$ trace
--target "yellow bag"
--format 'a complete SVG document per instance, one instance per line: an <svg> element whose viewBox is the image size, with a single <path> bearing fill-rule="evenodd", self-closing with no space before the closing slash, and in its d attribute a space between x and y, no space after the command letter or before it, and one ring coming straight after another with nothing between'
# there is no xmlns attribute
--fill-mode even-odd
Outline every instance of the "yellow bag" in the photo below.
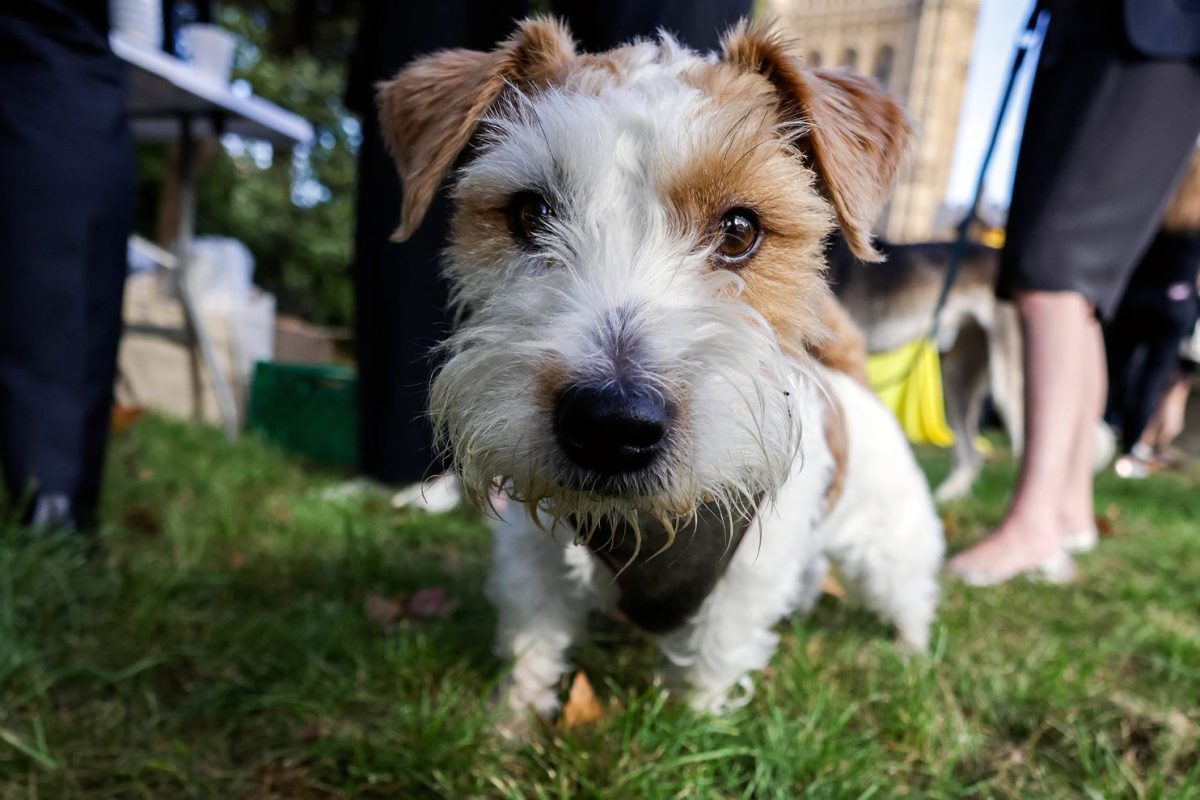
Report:
<svg viewBox="0 0 1200 800"><path fill-rule="evenodd" d="M948 447L954 443L954 434L946 422L939 352L929 339L919 339L888 352L871 355L868 360L867 369L870 381L881 400L893 410L910 441L914 443Z"/></svg>

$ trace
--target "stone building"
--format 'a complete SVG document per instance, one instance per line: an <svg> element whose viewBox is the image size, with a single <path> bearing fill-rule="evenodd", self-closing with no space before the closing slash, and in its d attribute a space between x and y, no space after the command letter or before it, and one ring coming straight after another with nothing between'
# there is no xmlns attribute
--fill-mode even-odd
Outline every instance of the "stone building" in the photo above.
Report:
<svg viewBox="0 0 1200 800"><path fill-rule="evenodd" d="M759 0L757 13L775 18L799 40L810 62L825 67L849 67L876 78L905 105L916 124L919 139L902 168L893 199L876 225L878 233L896 242L930 239L947 188L980 0Z"/></svg>

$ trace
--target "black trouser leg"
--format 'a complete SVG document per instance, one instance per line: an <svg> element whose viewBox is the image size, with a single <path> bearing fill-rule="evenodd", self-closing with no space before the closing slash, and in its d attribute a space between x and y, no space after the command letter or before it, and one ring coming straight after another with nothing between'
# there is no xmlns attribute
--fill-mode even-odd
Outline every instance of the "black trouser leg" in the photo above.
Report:
<svg viewBox="0 0 1200 800"><path fill-rule="evenodd" d="M367 129L360 152L360 201L355 268L357 357L359 367L360 465L364 473L385 483L404 483L422 479L432 467L436 469L426 408L428 388L433 372L433 348L449 331L446 288L437 268L437 255L444 242L446 226L445 202L438 200L420 230L403 245L388 241L399 219L399 187L394 168L377 133Z"/></svg>
<svg viewBox="0 0 1200 800"><path fill-rule="evenodd" d="M593 52L605 50L624 43L637 36L652 36L661 28L678 37L684 45L703 52L716 49L723 34L742 17L750 14L753 0L621 0L617 2L596 2L592 0L551 0L554 13L565 17L584 50Z"/></svg>
<svg viewBox="0 0 1200 800"><path fill-rule="evenodd" d="M1124 421L1122 441L1125 453L1129 451L1137 444L1157 409L1169 381L1178 363L1180 338L1159 336L1143 342L1137 385L1133 387L1128 399L1128 406Z"/></svg>
<svg viewBox="0 0 1200 800"><path fill-rule="evenodd" d="M1110 378L1110 390L1106 420L1121 426L1123 451L1128 452L1138 441L1156 410L1167 385L1179 361L1179 348L1183 337L1191 330L1196 318L1196 299L1192 297L1176 300L1170 299L1166 287L1149 289L1135 288L1128 291L1116 317L1106 331L1106 346Z"/></svg>
<svg viewBox="0 0 1200 800"><path fill-rule="evenodd" d="M354 270L356 313L355 327L359 380L359 416L360 468L368 477L394 484L416 481L443 468L435 458L427 415L428 391L435 367L433 348L449 333L448 292L438 270L438 256L445 243L448 213L444 193L431 207L421 227L407 243L389 241L400 220L399 182L392 159L385 151L373 102L363 105L363 141L360 147ZM470 0L444 0L435 7L387 1L368 4L359 37L359 58L365 72L359 77L368 87L392 76L415 56L442 49L460 47L489 48L510 34L515 20L525 13L525 0L484 3Z"/></svg>
<svg viewBox="0 0 1200 800"><path fill-rule="evenodd" d="M87 281L86 327L89 333L85 347L86 364L81 475L76 497L79 513L85 516L93 512L98 505L111 419L118 351L122 328L122 310L124 286L128 270L127 243L132 222L135 164L131 147L116 155L111 184L113 202L99 210L89 232L89 267Z"/></svg>
<svg viewBox="0 0 1200 800"><path fill-rule="evenodd" d="M1138 341L1126 327L1120 324L1122 320L1118 315L1118 319L1104 327L1104 339L1108 379L1107 396L1104 418L1109 425L1123 429L1127 407L1127 388L1131 383L1131 375L1134 371L1136 350Z"/></svg>
<svg viewBox="0 0 1200 800"><path fill-rule="evenodd" d="M132 147L121 116L125 95L111 86L63 85L49 78L39 91L39 73L26 69L18 75L1 75L15 91L0 98L0 228L0 454L7 491L14 497L61 495L87 517L98 496L108 427L126 265L125 244L131 222L134 187ZM73 120L62 109L89 108L110 100L114 107L110 124L101 116Z"/></svg>

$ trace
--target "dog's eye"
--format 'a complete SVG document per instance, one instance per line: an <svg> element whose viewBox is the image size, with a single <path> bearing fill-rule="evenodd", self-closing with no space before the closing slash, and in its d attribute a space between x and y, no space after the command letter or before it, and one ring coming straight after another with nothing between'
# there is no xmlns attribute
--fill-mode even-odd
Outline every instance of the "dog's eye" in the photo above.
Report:
<svg viewBox="0 0 1200 800"><path fill-rule="evenodd" d="M745 262L756 252L762 238L760 222L756 213L747 208L735 208L726 212L719 221L717 229L718 242L716 250L716 257L727 265L735 265Z"/></svg>
<svg viewBox="0 0 1200 800"><path fill-rule="evenodd" d="M556 215L554 209L542 195L535 192L524 191L514 195L508 209L510 230L517 241L523 244L531 243L537 235L544 233L550 220Z"/></svg>

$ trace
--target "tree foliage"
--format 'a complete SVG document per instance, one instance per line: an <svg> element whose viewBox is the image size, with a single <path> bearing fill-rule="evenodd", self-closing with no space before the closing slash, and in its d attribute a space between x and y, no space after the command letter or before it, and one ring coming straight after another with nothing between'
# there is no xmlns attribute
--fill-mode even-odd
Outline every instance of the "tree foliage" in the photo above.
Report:
<svg viewBox="0 0 1200 800"><path fill-rule="evenodd" d="M281 310L324 324L347 325L353 317L353 296L350 267L353 251L353 218L359 124L342 105L346 69L357 21L357 4L343 0L244 0L221 3L218 22L242 39L235 79L247 80L254 93L306 118L314 125L315 139L311 146L291 152L229 137L203 176L198 203L197 232L232 236L245 242L256 257L256 282L278 295Z"/></svg>

